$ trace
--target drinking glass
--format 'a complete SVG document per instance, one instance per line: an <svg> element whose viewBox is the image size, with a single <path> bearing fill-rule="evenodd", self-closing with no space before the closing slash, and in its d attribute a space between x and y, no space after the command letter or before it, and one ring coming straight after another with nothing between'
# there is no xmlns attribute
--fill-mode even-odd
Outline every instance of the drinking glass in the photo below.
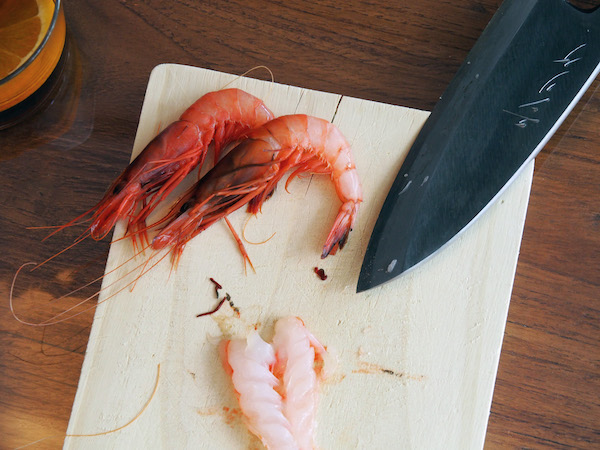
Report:
<svg viewBox="0 0 600 450"><path fill-rule="evenodd" d="M0 129L7 128L25 119L38 110L48 101L55 87L56 80L61 78L51 75L57 70L65 45L66 29L64 13L60 0L0 0Z"/></svg>

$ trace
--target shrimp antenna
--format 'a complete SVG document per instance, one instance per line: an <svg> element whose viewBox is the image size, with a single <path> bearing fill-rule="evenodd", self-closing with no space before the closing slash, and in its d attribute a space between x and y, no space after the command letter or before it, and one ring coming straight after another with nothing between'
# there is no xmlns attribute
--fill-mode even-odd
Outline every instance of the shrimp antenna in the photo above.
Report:
<svg viewBox="0 0 600 450"><path fill-rule="evenodd" d="M221 89L223 89L235 82L241 78L254 71L260 69L264 69L268 71L271 77L271 83L274 83L274 75L271 69L268 67L264 65L259 65L253 67L245 72L239 75L221 87Z"/></svg>
<svg viewBox="0 0 600 450"><path fill-rule="evenodd" d="M68 297L93 284L101 280L110 274L114 272L144 252L148 248L146 247L129 258L119 265L108 272L81 286L80 287L52 300L53 301L58 301ZM124 275L121 279L136 270L140 267L142 267L142 264L140 264ZM116 280L116 281L103 288L94 295L99 294L103 290L115 284L120 280ZM31 270L32 272L35 268ZM15 277L16 280L16 274Z"/></svg>
<svg viewBox="0 0 600 450"><path fill-rule="evenodd" d="M29 230L43 230L54 229L63 228L67 225L63 224L61 225L55 225L37 226L33 226L27 227L24 229ZM82 225L86 223L90 220L92 219L89 218L76 223L76 219L71 220L73 226L80 225ZM48 238L50 236L47 236L44 240Z"/></svg>
<svg viewBox="0 0 600 450"><path fill-rule="evenodd" d="M40 267L44 265L61 254L72 248L84 240L90 235L89 231L85 232L77 238L74 242L57 253L56 253L45 260L41 263L37 264L31 271L35 270Z"/></svg>
<svg viewBox="0 0 600 450"><path fill-rule="evenodd" d="M250 215L249 215L244 223L242 231L242 237L246 243L253 245L261 245L271 240L276 234L276 232L273 232L270 237L258 242L256 242L249 240L246 236L246 229L249 223L249 222L253 217L256 218L256 214L252 214Z"/></svg>
<svg viewBox="0 0 600 450"><path fill-rule="evenodd" d="M82 233L76 238L74 242L61 250L33 268L32 271L44 265L48 262L80 243L86 239L91 236L91 225ZM42 242L49 238L54 234L60 231L66 227L73 225L77 225L76 221L80 218L89 213L91 210L78 218L72 220L72 221L65 225L57 227L57 229L43 239ZM105 238L109 233L112 229L112 226L101 238L96 240L101 240ZM89 219L84 222L80 222L83 223L89 221Z"/></svg>
<svg viewBox="0 0 600 450"><path fill-rule="evenodd" d="M271 83L274 83L274 75L272 71L268 66L263 65L259 65L250 69L241 75L240 76L240 77L244 76L253 71L259 69L264 69L269 72L271 79Z"/></svg>
<svg viewBox="0 0 600 450"><path fill-rule="evenodd" d="M131 420L125 424L117 428L102 432L93 433L89 434L72 434L58 435L48 436L37 440L16 448L15 450L22 449L38 443L48 439L59 437L92 437L101 436L117 432L129 426L139 418L146 410L154 398L159 386L160 374L160 364L158 364L155 384L152 392L149 398L146 402L142 408Z"/></svg>
<svg viewBox="0 0 600 450"><path fill-rule="evenodd" d="M239 75L221 87L221 89L223 89L232 84L241 78L250 73L258 69L264 69L269 72L271 79L271 83L266 97L270 97L274 84L274 75L272 71L268 66L263 65L259 65L253 67L240 75Z"/></svg>
<svg viewBox="0 0 600 450"><path fill-rule="evenodd" d="M16 272L12 282L9 297L9 307L14 318L19 322L26 325L35 326L48 326L63 322L82 314L87 311L110 299L130 286L138 281L140 277L146 274L162 261L170 252L167 252L158 259L150 268L146 269L149 261L145 261L137 265L118 279L103 287L95 293L60 313L46 320L39 323L28 322L17 316L14 310L13 299L13 293L17 278L21 270L28 265L35 265L35 262L23 263ZM143 268L141 273L134 279L106 298L91 306L79 312L60 319L58 318L96 297L102 292L119 282L140 268ZM104 278L117 270L138 256L148 248L144 248L139 252L135 254L116 267L99 277L76 289L54 300L59 300L68 297L77 292ZM150 259L155 257L160 253L156 253L149 258Z"/></svg>
<svg viewBox="0 0 600 450"><path fill-rule="evenodd" d="M96 204L88 210L81 214L65 224L59 226L41 227L31 227L27 229L34 229L55 228L55 230L42 239L42 243L48 239L54 235L67 228L75 225L84 224L88 222L93 218L90 217L86 218L86 216L91 215L96 208Z"/></svg>
<svg viewBox="0 0 600 450"><path fill-rule="evenodd" d="M271 77L271 83L266 97L270 97L274 84L274 75L270 68L267 66L263 65L259 65L252 68L240 76L243 76L255 70L262 68L268 71Z"/></svg>

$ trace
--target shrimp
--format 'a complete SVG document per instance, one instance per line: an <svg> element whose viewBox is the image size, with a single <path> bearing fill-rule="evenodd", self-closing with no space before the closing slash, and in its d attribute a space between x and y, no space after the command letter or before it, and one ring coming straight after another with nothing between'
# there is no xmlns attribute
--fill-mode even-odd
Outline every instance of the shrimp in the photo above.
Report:
<svg viewBox="0 0 600 450"><path fill-rule="evenodd" d="M290 430L290 425L282 411L283 405L281 396L275 389L279 382L270 369L275 363L275 354L272 346L264 341L254 330L246 339L236 339L225 342L224 361L225 368L231 377L246 424L250 431L261 439L267 449L299 449Z"/></svg>
<svg viewBox="0 0 600 450"><path fill-rule="evenodd" d="M323 360L326 350L308 330L301 319L296 317L287 317L278 320L275 326L275 335L273 339L273 347L275 351L276 361L273 372L282 383L280 388L283 399L283 412L290 423L291 432L302 450L314 448L313 438L316 426L316 417L318 389L317 373L314 368L315 361L319 359Z"/></svg>
<svg viewBox="0 0 600 450"><path fill-rule="evenodd" d="M268 449L293 449L306 450L314 448L313 438L316 427L315 417L317 406L318 371L314 367L316 360L324 361L326 350L306 328L303 321L296 317L288 317L277 320L272 345L265 342L254 329L245 339L225 341L223 355L225 369L232 380L246 424L252 433L258 436Z"/></svg>
<svg viewBox="0 0 600 450"><path fill-rule="evenodd" d="M88 211L57 229L52 234L74 224L91 215L88 230L92 238L98 240L103 239L119 219L128 219L127 232L133 236L140 235L147 241L145 221L158 204L162 200L197 166L202 167L209 144L213 141L215 161L219 160L222 149L228 144L237 140L248 130L259 126L273 118L273 114L261 100L239 89L225 89L208 93L201 97L184 112L178 120L169 125L153 139L110 186L102 199Z"/></svg>
<svg viewBox="0 0 600 450"><path fill-rule="evenodd" d="M265 200L271 196L277 184L288 171L293 170L286 183L286 188L292 179L303 172L330 175L338 196L342 203L322 251L321 259L344 247L355 220L359 205L362 201L361 186L349 144L336 126L322 119L305 115L290 115L279 117L248 133L244 139L222 159L211 170L180 198L162 221L165 225L152 241L152 248L160 249L170 246L177 261L187 242L223 217L247 204L249 212L257 214Z"/></svg>

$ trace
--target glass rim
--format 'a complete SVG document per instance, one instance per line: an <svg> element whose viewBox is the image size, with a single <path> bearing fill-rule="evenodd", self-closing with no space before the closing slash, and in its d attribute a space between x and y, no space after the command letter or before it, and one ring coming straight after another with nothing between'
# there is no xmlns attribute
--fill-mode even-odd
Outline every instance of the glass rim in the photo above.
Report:
<svg viewBox="0 0 600 450"><path fill-rule="evenodd" d="M52 18L48 29L46 33L39 46L35 50L31 56L19 67L7 76L0 80L0 86L16 77L22 72L34 61L45 46L55 28L58 18L61 4L61 0L54 0L55 6Z"/></svg>

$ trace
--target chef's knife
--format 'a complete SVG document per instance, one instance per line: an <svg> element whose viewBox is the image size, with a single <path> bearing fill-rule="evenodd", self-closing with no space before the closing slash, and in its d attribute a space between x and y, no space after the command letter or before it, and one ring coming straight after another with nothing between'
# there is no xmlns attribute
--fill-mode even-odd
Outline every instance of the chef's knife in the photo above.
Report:
<svg viewBox="0 0 600 450"><path fill-rule="evenodd" d="M387 196L371 236L359 278L357 292L364 291L388 281L428 258L473 222L514 178L521 168L541 150L598 74L600 70L600 7L591 11L581 11L564 0L505 0L481 35L421 130L403 164Z"/></svg>

